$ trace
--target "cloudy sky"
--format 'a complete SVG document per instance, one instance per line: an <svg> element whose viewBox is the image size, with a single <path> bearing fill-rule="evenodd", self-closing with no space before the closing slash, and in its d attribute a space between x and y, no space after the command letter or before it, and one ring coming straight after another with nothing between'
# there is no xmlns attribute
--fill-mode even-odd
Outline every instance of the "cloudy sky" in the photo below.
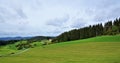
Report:
<svg viewBox="0 0 120 63"><path fill-rule="evenodd" d="M120 17L120 0L0 0L0 37L8 37L13 36L11 37L20 36L36 36L40 35L45 36L56 36L62 33L62 32L77 28L79 28L90 25L98 23L103 23L109 20L112 20L116 18Z"/></svg>

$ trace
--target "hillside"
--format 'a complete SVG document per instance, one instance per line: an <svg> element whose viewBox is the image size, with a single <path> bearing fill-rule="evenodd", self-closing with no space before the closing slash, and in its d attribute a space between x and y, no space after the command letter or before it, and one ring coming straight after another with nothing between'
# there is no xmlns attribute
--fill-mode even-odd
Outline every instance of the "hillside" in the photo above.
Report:
<svg viewBox="0 0 120 63"><path fill-rule="evenodd" d="M120 53L120 41L119 37L120 35L115 35L117 36L106 36L91 38L83 40L78 40L69 42L65 42L54 44L48 45L43 48L40 44L40 42L34 42L38 45L34 48L31 48L28 50L20 54L14 55L9 56L9 55L4 57L0 57L0 62L3 63L119 63L120 54L119 51Z"/></svg>
<svg viewBox="0 0 120 63"><path fill-rule="evenodd" d="M112 36L109 35L105 36L100 36L91 38L80 40L78 41L81 42L120 42L120 35L114 35Z"/></svg>
<svg viewBox="0 0 120 63"><path fill-rule="evenodd" d="M100 24L91 25L84 27L76 29L74 29L64 32L58 36L54 39L53 38L53 42L57 43L55 42L61 42L70 41L82 39L86 39L99 36L110 35L116 35L120 34L120 17L118 20L117 17L114 21L110 21L103 23L105 24L99 23Z"/></svg>

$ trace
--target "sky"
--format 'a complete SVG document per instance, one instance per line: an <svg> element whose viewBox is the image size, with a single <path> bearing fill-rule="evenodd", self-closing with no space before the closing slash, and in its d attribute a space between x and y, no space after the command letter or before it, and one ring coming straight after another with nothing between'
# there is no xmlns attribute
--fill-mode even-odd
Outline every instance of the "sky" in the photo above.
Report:
<svg viewBox="0 0 120 63"><path fill-rule="evenodd" d="M73 30L71 29L76 29L91 25L99 23L104 23L108 21L109 20L113 20L119 17L120 17L120 0L0 0L0 37L9 37L24 36L22 37L31 36L57 36L66 31Z"/></svg>

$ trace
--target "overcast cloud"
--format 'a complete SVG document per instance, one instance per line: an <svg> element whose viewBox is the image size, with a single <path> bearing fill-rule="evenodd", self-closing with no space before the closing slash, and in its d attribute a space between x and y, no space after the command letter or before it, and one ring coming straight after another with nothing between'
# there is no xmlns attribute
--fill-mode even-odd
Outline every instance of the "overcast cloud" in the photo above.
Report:
<svg viewBox="0 0 120 63"><path fill-rule="evenodd" d="M109 20L112 20L116 18L120 17L120 5L119 0L0 0L0 37L15 36L35 36L39 35L46 36L56 36L62 33L63 32L76 28L80 28L86 26L98 23L103 23Z"/></svg>

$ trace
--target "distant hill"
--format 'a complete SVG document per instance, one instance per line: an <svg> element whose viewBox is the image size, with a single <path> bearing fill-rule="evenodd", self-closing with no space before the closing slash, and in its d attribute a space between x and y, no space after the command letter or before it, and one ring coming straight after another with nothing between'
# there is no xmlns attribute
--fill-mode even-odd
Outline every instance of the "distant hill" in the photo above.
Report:
<svg viewBox="0 0 120 63"><path fill-rule="evenodd" d="M0 38L0 45L15 44L14 43L19 41L22 40L26 40L31 43L34 42L44 40L53 39L55 37L43 36L36 36L34 37L6 37Z"/></svg>
<svg viewBox="0 0 120 63"><path fill-rule="evenodd" d="M1 37L0 40L4 41L15 40L20 40L29 39L33 37Z"/></svg>
<svg viewBox="0 0 120 63"><path fill-rule="evenodd" d="M28 40L28 41L33 42L38 41L51 39L55 38L56 37L48 36L36 36L34 37L33 37L29 39Z"/></svg>
<svg viewBox="0 0 120 63"><path fill-rule="evenodd" d="M45 36L35 36L33 37L1 37L0 40L4 41L15 40L27 40L38 41L46 39L51 39L55 37Z"/></svg>

